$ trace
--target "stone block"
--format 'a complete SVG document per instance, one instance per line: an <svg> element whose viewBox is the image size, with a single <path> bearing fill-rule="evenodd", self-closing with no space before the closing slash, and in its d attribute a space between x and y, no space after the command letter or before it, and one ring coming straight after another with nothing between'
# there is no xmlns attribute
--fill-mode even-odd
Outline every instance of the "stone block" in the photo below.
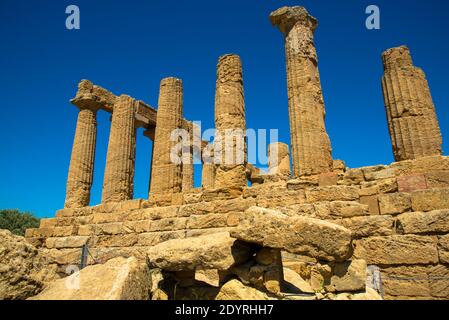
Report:
<svg viewBox="0 0 449 320"><path fill-rule="evenodd" d="M398 188L399 192L414 192L412 191L427 189L427 183L424 174L415 174L413 175L401 176L397 178Z"/></svg>
<svg viewBox="0 0 449 320"><path fill-rule="evenodd" d="M407 234L416 234L439 233L449 233L449 209L444 210L438 210L427 212L412 212L401 214L398 218L397 228L399 232Z"/></svg>
<svg viewBox="0 0 449 320"><path fill-rule="evenodd" d="M432 171L434 172L429 172L425 174L426 181L428 188L449 188L449 171Z"/></svg>
<svg viewBox="0 0 449 320"><path fill-rule="evenodd" d="M379 204L380 214L391 215L399 214L411 210L411 199L410 194L406 193L394 193L392 194L383 194L379 195L378 200L379 198Z"/></svg>
<svg viewBox="0 0 449 320"><path fill-rule="evenodd" d="M438 251L440 263L444 264L449 265L449 234L446 235L438 237Z"/></svg>
<svg viewBox="0 0 449 320"><path fill-rule="evenodd" d="M70 236L70 237L48 238L47 239L45 244L47 248L51 249L54 248L58 249L69 248L80 248L85 244L86 244L89 238L90 237L84 236Z"/></svg>
<svg viewBox="0 0 449 320"><path fill-rule="evenodd" d="M311 203L321 201L350 201L359 199L358 188L350 186L330 186L328 187L321 187L309 189L306 190L306 202Z"/></svg>
<svg viewBox="0 0 449 320"><path fill-rule="evenodd" d="M373 215L375 216L358 217L348 218L340 220L334 222L340 224L351 231L353 235L353 238L362 238L374 236L388 236L394 234L394 220L392 216L387 216Z"/></svg>
<svg viewBox="0 0 449 320"><path fill-rule="evenodd" d="M138 235L138 245L141 246L153 246L162 242L164 242L173 239L178 239L185 238L185 231L168 231L166 232L156 232L142 233Z"/></svg>
<svg viewBox="0 0 449 320"><path fill-rule="evenodd" d="M226 227L227 225L227 215L223 214L206 214L208 215L193 216L189 217L187 221L187 226L185 226L189 229L200 229L211 228Z"/></svg>
<svg viewBox="0 0 449 320"><path fill-rule="evenodd" d="M319 187L323 187L337 185L339 178L338 174L334 172L329 172L331 173L324 173L319 175L319 180L318 178L319 183Z"/></svg>
<svg viewBox="0 0 449 320"><path fill-rule="evenodd" d="M366 205L368 206L368 210L371 216L372 215L379 215L380 213L378 201L378 197L377 195L373 195L371 196L361 196L359 201L360 201L361 204Z"/></svg>
<svg viewBox="0 0 449 320"><path fill-rule="evenodd" d="M417 191L412 193L412 207L413 211L429 211L443 209L449 209L449 189L430 189L426 190Z"/></svg>
<svg viewBox="0 0 449 320"><path fill-rule="evenodd" d="M426 264L434 264L438 262L437 242L437 238L433 236L401 235L391 235L393 236L379 237L381 236L361 239L355 241L355 246L354 257L366 260L368 264L383 265L403 265Z"/></svg>

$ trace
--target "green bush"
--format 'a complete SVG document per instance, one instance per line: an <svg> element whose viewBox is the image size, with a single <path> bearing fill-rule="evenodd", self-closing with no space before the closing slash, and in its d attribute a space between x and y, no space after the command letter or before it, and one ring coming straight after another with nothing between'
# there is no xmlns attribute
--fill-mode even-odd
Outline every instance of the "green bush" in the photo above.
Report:
<svg viewBox="0 0 449 320"><path fill-rule="evenodd" d="M18 210L12 209L7 209L5 210L0 210L0 229L6 229L17 235L24 236L25 234L25 230L29 228L39 228L40 219L27 212L23 213Z"/></svg>

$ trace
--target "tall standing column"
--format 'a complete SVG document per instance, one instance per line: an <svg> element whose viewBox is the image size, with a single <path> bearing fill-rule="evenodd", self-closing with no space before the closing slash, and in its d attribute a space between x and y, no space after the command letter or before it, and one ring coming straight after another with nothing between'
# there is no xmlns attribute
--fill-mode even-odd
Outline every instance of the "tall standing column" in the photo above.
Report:
<svg viewBox="0 0 449 320"><path fill-rule="evenodd" d="M242 71L242 65L239 56L235 55L223 55L219 60L217 70L217 74L215 104L215 120L216 134L214 144L214 158L217 164L214 187L216 188L231 187L243 187L247 185L246 170L246 158L245 135L246 126Z"/></svg>
<svg viewBox="0 0 449 320"><path fill-rule="evenodd" d="M173 162L170 157L171 153L178 142L176 141L171 141L171 135L174 130L181 128L182 122L183 89L181 79L167 78L161 81L158 105L154 145L152 163L152 171L150 185L150 194L173 193L178 193L182 191L182 164Z"/></svg>
<svg viewBox="0 0 449 320"><path fill-rule="evenodd" d="M302 7L283 7L271 13L270 18L272 24L278 27L285 37L285 45L288 89L288 96L291 143L294 176L319 174L331 171L333 162L331 144L325 128L325 110L319 74L317 65L318 61L314 41L314 32L318 24L316 19L308 14L307 10Z"/></svg>
<svg viewBox="0 0 449 320"><path fill-rule="evenodd" d="M132 199L133 195L133 187L136 146L136 136L135 113L136 105L134 100L130 96L122 95L116 99L113 109L112 120L110 132L102 194L102 202L117 202Z"/></svg>
<svg viewBox="0 0 449 320"><path fill-rule="evenodd" d="M85 106L79 106L80 110L78 116L68 175L66 187L66 191L65 208L76 208L88 206L90 201L90 193L93 180L93 176L97 127L97 123L96 118L97 108Z"/></svg>
<svg viewBox="0 0 449 320"><path fill-rule="evenodd" d="M193 123L185 121L188 123L187 128L183 128L188 131L188 142L183 146L182 155L183 162L182 165L182 192L187 192L191 191L194 187L194 172L193 149Z"/></svg>
<svg viewBox="0 0 449 320"><path fill-rule="evenodd" d="M382 56L384 67L384 75L382 79L382 86L389 130L393 149L394 157L396 161L408 160L424 156L439 155L442 153L442 138L429 87L424 73L421 69L414 66L412 60L409 49L404 46L390 49L384 52Z"/></svg>

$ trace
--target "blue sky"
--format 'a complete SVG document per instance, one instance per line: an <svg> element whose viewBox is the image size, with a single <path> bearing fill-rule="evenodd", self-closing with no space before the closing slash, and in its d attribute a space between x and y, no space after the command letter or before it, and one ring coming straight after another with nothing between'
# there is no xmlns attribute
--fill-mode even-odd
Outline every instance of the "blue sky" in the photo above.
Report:
<svg viewBox="0 0 449 320"><path fill-rule="evenodd" d="M385 49L404 44L410 47L416 65L422 67L427 74L443 134L444 150L449 150L449 89L447 77L449 73L449 2L444 0L386 1L382 0L362 1L351 0L257 1L237 0L219 1L149 1L78 0L64 1L42 0L36 1L0 0L0 31L2 42L0 53L1 124L0 129L0 208L16 208L43 216L53 216L56 210L63 207L66 179L78 110L68 102L74 96L78 81L85 78L118 94L125 93L153 105L157 104L159 83L162 78L172 76L182 78L184 85L184 115L191 120L202 120L203 129L213 127L215 76L218 57L229 52L239 54L243 62L247 124L248 128L279 129L279 140L289 143L289 133L283 36L268 21L268 13L284 5L303 5L320 21L315 37L327 114L326 125L332 142L334 159L344 159L349 167L391 163L393 159L387 127L380 83L383 71L380 55ZM108 115L100 111L98 118L98 132L92 204L99 204L110 124ZM147 198L151 148L151 143L138 131L135 198ZM65 7L71 4L79 5L81 13L81 30L65 29ZM365 8L371 4L379 5L381 12L381 30L365 29ZM195 183L200 184L200 172L196 169Z"/></svg>

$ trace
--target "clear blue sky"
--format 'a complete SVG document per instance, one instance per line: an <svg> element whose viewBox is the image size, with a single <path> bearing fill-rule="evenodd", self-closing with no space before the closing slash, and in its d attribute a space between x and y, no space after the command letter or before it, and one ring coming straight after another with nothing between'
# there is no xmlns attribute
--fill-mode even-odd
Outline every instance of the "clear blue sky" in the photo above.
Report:
<svg viewBox="0 0 449 320"><path fill-rule="evenodd" d="M68 102L74 96L78 81L85 78L118 94L125 93L156 106L160 79L169 76L182 77L184 84L184 112L187 119L203 121L203 128L213 127L214 93L217 58L224 53L238 53L243 60L247 124L249 128L278 128L281 142L289 142L289 132L283 38L279 31L270 25L268 18L270 12L284 5L304 5L320 22L315 38L327 114L326 125L332 142L334 159L344 159L349 167L391 163L393 159L387 127L380 83L383 71L380 56L385 49L404 44L411 48L415 64L425 70L430 84L443 135L444 150L449 150L449 85L449 2L444 0L390 0L358 1L354 0L264 1L229 0L225 1L184 1L42 0L36 1L0 0L0 31L2 42L0 53L1 122L0 131L0 208L15 208L33 212L40 216L53 216L55 211L63 207L66 179L78 110ZM92 194L92 204L97 204L100 199L110 122L107 114L99 112L95 178ZM139 130L136 163L135 198L147 198L151 145ZM365 28L365 8L371 3L381 8L381 30L370 31ZM65 7L70 4L78 5L81 12L81 30L70 31L65 28ZM198 186L200 175L197 169L196 182Z"/></svg>

